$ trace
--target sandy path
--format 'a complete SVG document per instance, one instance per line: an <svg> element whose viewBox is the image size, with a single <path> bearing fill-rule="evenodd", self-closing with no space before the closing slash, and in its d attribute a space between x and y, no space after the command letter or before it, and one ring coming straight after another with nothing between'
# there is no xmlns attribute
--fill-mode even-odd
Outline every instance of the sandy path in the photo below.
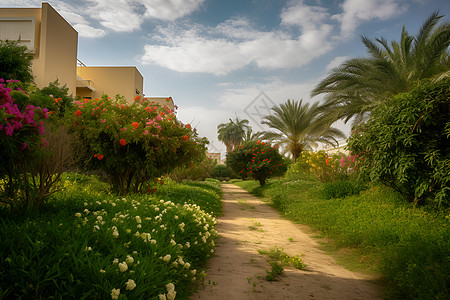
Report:
<svg viewBox="0 0 450 300"><path fill-rule="evenodd" d="M215 256L209 259L206 272L207 277L196 293L192 295L190 299L224 299L229 300L252 299L357 299L383 299L381 289L373 283L368 281L369 277L358 273L352 272L336 264L334 259L318 249L318 244L306 234L300 230L299 226L281 218L276 211L241 188L230 184L223 184L224 200L224 216L220 217L216 228L220 235L215 250ZM266 270L271 270L267 257L259 254L258 249L267 250L275 246L282 248L290 256L300 255L308 267L304 270L300 270L290 267L286 267L282 276L276 281L265 281Z"/></svg>

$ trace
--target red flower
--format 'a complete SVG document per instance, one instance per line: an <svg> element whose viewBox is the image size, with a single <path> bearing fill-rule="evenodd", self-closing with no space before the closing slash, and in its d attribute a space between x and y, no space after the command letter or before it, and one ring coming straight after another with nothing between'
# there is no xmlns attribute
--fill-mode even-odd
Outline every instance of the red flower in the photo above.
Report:
<svg viewBox="0 0 450 300"><path fill-rule="evenodd" d="M157 188L155 188L151 190L150 189L148 186L147 189L150 194L154 194L156 192Z"/></svg>
<svg viewBox="0 0 450 300"><path fill-rule="evenodd" d="M138 96L135 96L135 101L140 101L138 100L142 97Z"/></svg>
<svg viewBox="0 0 450 300"><path fill-rule="evenodd" d="M74 113L76 116L79 116L83 113L79 110L78 110Z"/></svg>
<svg viewBox="0 0 450 300"><path fill-rule="evenodd" d="M329 158L327 156L326 160L326 164L329 165Z"/></svg>
<svg viewBox="0 0 450 300"><path fill-rule="evenodd" d="M188 140L190 138L186 135L184 135L183 139L186 140Z"/></svg>
<svg viewBox="0 0 450 300"><path fill-rule="evenodd" d="M99 155L97 158L100 160L102 160L104 157L104 155Z"/></svg>
<svg viewBox="0 0 450 300"><path fill-rule="evenodd" d="M126 143L125 139L120 139L119 142L123 147L124 145L125 147Z"/></svg>
<svg viewBox="0 0 450 300"><path fill-rule="evenodd" d="M191 128L191 125L190 124L186 124L185 127L187 128Z"/></svg>
<svg viewBox="0 0 450 300"><path fill-rule="evenodd" d="M135 128L133 129L137 129L139 127L139 123L137 122L133 122L131 125Z"/></svg>
<svg viewBox="0 0 450 300"><path fill-rule="evenodd" d="M94 154L94 158L95 158L100 155L98 154Z"/></svg>

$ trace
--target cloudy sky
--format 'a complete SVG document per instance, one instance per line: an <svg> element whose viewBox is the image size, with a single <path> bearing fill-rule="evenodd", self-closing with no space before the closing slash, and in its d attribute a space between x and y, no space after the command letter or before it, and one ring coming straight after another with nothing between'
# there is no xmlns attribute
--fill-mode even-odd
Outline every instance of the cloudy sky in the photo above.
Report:
<svg viewBox="0 0 450 300"><path fill-rule="evenodd" d="M210 139L210 152L224 152L224 147L217 139L217 125L236 117L250 120L254 131L263 130L259 122L263 116L270 113L270 107L284 102L288 99L311 102L320 101L320 97L310 98L310 91L330 69L348 58L368 56L359 38L366 36L372 39L383 37L389 40L398 40L403 24L411 34L416 34L424 20L434 11L439 10L448 21L450 14L450 1L445 0L219 0L57 0L48 2L79 32L78 57L86 66L135 65L144 77L144 92L146 96L172 96L179 108L178 115L182 121L196 126L200 134ZM0 7L41 7L40 1L28 0L0 0ZM348 127L336 124L347 131Z"/></svg>

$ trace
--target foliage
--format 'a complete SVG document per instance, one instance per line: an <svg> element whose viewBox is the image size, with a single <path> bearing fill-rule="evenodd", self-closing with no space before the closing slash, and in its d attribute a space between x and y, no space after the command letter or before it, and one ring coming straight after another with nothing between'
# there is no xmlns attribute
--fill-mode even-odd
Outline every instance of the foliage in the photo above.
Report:
<svg viewBox="0 0 450 300"><path fill-rule="evenodd" d="M378 39L374 42L366 37L362 37L362 41L370 55L368 58L355 58L347 60L338 67L331 70L330 74L316 86L311 95L325 94L325 102L322 107L325 117L331 121L342 119L346 122L355 117L356 124L363 121L374 108L387 99L400 93L409 91L420 81L426 79L438 81L450 76L450 61L448 51L450 43L450 22L438 23L442 17L436 11L425 21L417 36L411 36L403 26L400 41L392 41L391 45L383 38Z"/></svg>
<svg viewBox="0 0 450 300"><path fill-rule="evenodd" d="M228 166L224 165L216 165L211 175L214 178L222 181L223 180L233 178L237 177L236 176L232 169Z"/></svg>
<svg viewBox="0 0 450 300"><path fill-rule="evenodd" d="M340 152L329 154L324 151L310 152L312 151L304 151L300 156L296 163L290 166L286 174L287 178L293 179L300 178L305 179L305 177L314 178L322 182L330 182L349 179L356 169L358 159L357 155L349 155Z"/></svg>
<svg viewBox="0 0 450 300"><path fill-rule="evenodd" d="M259 182L262 187L265 183L267 178L283 175L286 171L286 166L281 155L278 153L277 146L272 147L271 145L263 142L258 141L256 142L248 142L239 146L227 155L227 164L235 173L245 177L250 176L259 181Z"/></svg>
<svg viewBox="0 0 450 300"><path fill-rule="evenodd" d="M322 193L325 199L337 198L341 198L353 195L358 195L359 193L367 188L367 186L357 181L341 180L339 181L324 183Z"/></svg>
<svg viewBox="0 0 450 300"><path fill-rule="evenodd" d="M2 146L0 149L0 176L4 181L0 190L1 194L0 201L6 203L12 207L20 208L25 210L30 207L38 208L45 197L49 195L49 190L53 182L48 176L42 177L38 170L45 164L46 155L51 155L51 151L44 151L48 143L44 136L44 119L48 118L48 110L45 108L36 107L27 102L28 97L22 92L17 92L17 95L21 95L19 102L11 97L12 88L7 88L3 83L3 79L0 79L0 143ZM47 173L51 177L53 170L46 169ZM52 135L48 131L47 136ZM50 182L43 182L46 180L50 180Z"/></svg>
<svg viewBox="0 0 450 300"><path fill-rule="evenodd" d="M175 168L187 164L196 159L200 159L205 153L205 145L208 141L204 138L199 138L197 132L189 124L183 125L177 119L173 111L166 107L161 107L150 103L146 100L137 99L133 104L127 105L124 98L109 99L106 95L100 99L77 101L75 110L69 119L72 129L80 138L81 142L80 147L84 147L87 155L86 168L91 169L101 169L108 175L115 187L118 187L121 194L145 191L145 182L151 179L168 173Z"/></svg>
<svg viewBox="0 0 450 300"><path fill-rule="evenodd" d="M450 291L450 261L447 256L450 251L450 218L449 211L438 212L429 207L417 207L403 201L394 190L384 186L375 186L354 196L325 200L320 193L324 185L317 181L303 180L299 179L295 181L273 180L264 187L260 187L257 181L243 181L234 183L271 201L278 203L277 207L284 216L295 222L308 225L314 229L320 230L321 235L326 236L328 241L337 247L350 248L359 255L355 263L363 268L382 273L389 288L390 295L396 299L445 299Z"/></svg>
<svg viewBox="0 0 450 300"><path fill-rule="evenodd" d="M66 111L70 110L72 106L72 97L68 95L69 89L66 85L61 86L57 79L54 82L50 82L48 86L41 89L38 89L30 94L30 100L33 105L38 106L45 107L49 109L49 114L53 115L53 118L49 119L54 121L63 118Z"/></svg>
<svg viewBox="0 0 450 300"><path fill-rule="evenodd" d="M179 183L185 180L197 180L202 181L211 176L216 165L215 161L209 158L205 157L202 161L191 162L188 166L181 166L177 167L170 172L167 176L173 180Z"/></svg>
<svg viewBox="0 0 450 300"><path fill-rule="evenodd" d="M26 84L30 84L34 82L33 76L31 70L33 56L30 52L26 46L21 46L19 41L0 40L0 78L7 80L14 79Z"/></svg>
<svg viewBox="0 0 450 300"><path fill-rule="evenodd" d="M382 104L373 111L367 123L360 126L349 139L348 148L353 152L359 154L361 161L361 171L373 181L380 181L393 187L408 200L422 203L429 200L439 205L450 206L450 141L450 109L449 105L450 91L450 78L436 84L424 83L419 85L410 92L399 95Z"/></svg>
<svg viewBox="0 0 450 300"><path fill-rule="evenodd" d="M258 251L259 254L268 256L271 259L280 261L283 266L287 266L291 265L296 268L299 269L303 269L307 266L303 262L301 258L297 255L293 257L285 253L283 248L279 248L275 246L274 247L268 250L264 250L260 249Z"/></svg>
<svg viewBox="0 0 450 300"><path fill-rule="evenodd" d="M2 298L51 299L81 299L85 298L110 299L112 291L120 289L120 297L126 299L155 299L164 294L168 297L172 287L179 298L187 298L192 280L193 281L206 275L198 270L213 251L214 241L217 235L214 226L217 220L194 205L184 205L140 195L119 198L99 192L98 188L104 185L94 177L70 173L63 175L64 179L61 183L66 189L66 193L57 193L41 212L25 216L0 209L0 239L2 243L0 250L0 289Z"/></svg>
<svg viewBox="0 0 450 300"><path fill-rule="evenodd" d="M246 135L246 131L252 131L248 125L249 121L245 119L240 120L236 116L236 120L229 119L230 122L226 123L219 124L217 127L218 136L218 140L223 142L225 144L227 153L231 151L244 140L244 138Z"/></svg>
<svg viewBox="0 0 450 300"><path fill-rule="evenodd" d="M271 108L274 114L265 117L261 124L266 124L271 128L276 130L276 132L272 131L264 132L262 135L264 139L281 146L283 146L292 154L292 158L295 163L300 154L305 150L310 150L319 142L334 145L338 144L336 138L344 138L345 136L340 130L330 127L330 123L321 121L320 112L317 108L319 104L315 103L310 106L309 103L303 104L303 100L297 101L288 100L287 102Z"/></svg>
<svg viewBox="0 0 450 300"><path fill-rule="evenodd" d="M284 270L283 266L276 261L270 261L269 263L271 266L271 271L267 271L266 269L266 280L270 281L274 281L278 279L276 278L282 274Z"/></svg>

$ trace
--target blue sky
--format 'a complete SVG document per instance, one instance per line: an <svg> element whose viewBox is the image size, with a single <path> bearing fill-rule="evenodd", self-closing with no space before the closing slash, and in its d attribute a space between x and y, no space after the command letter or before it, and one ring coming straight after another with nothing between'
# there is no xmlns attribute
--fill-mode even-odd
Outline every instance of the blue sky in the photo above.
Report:
<svg viewBox="0 0 450 300"><path fill-rule="evenodd" d="M416 34L424 21L434 11L439 10L449 21L450 11L450 0L228 0L57 0L48 2L79 32L78 58L89 66L135 65L144 77L144 92L146 96L172 96L179 109L177 114L181 120L196 127L201 135L210 139L210 152L224 152L224 147L217 139L217 125L235 117L250 119L254 131L266 129L259 124L261 117L270 113L270 107L284 102L288 99L312 102L321 100L320 96L310 99L310 92L332 67L349 58L367 56L359 37L366 36L372 39L383 37L389 40L398 40L403 24L411 34ZM41 7L40 1L26 0L0 0L0 7ZM338 127L346 131L349 127L339 123Z"/></svg>

